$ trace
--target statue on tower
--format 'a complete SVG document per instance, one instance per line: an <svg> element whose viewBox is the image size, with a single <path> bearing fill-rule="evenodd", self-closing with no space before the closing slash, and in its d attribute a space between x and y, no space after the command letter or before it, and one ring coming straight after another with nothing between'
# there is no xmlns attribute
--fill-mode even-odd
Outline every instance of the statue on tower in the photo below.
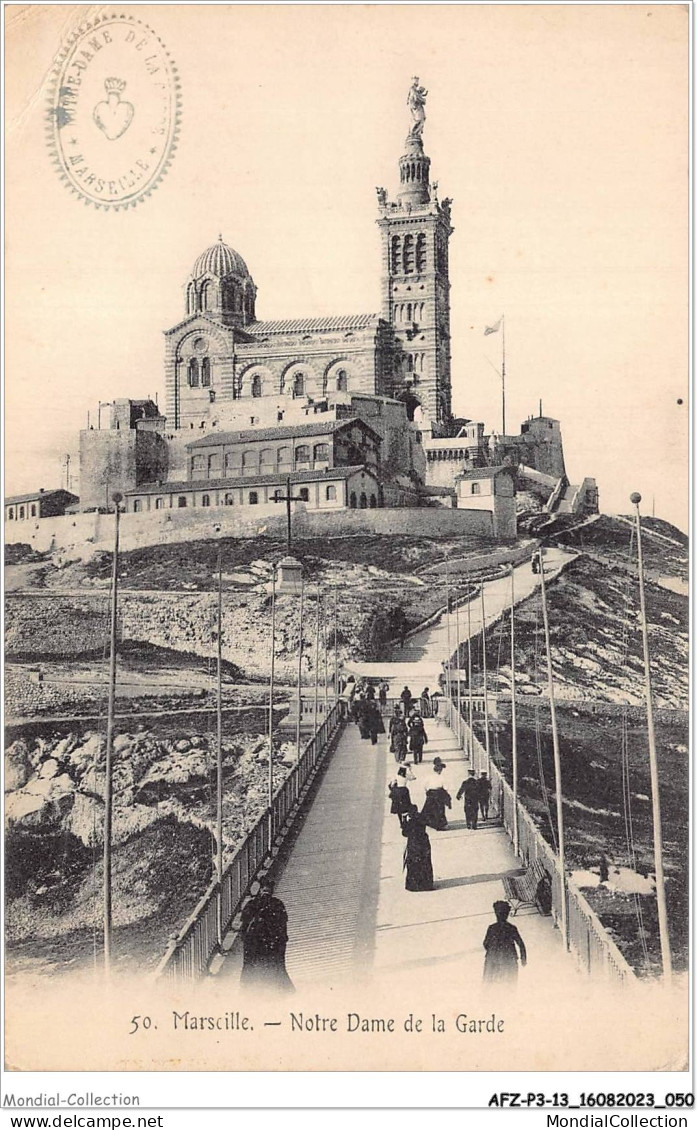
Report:
<svg viewBox="0 0 697 1130"><path fill-rule="evenodd" d="M408 135L408 139L420 140L423 131L425 120L425 104L428 91L423 87L419 85L419 76L414 76L412 80L412 84L409 90L407 101L412 117L413 123Z"/></svg>

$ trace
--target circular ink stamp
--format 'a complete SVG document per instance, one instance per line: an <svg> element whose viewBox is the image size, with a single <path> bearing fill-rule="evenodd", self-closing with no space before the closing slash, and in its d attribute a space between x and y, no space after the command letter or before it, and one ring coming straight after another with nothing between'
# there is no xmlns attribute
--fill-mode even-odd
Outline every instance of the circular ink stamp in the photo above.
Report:
<svg viewBox="0 0 697 1130"><path fill-rule="evenodd" d="M59 56L54 69L48 116L49 145L62 181L85 202L107 210L134 207L152 193L168 169L176 147L180 114L180 91L177 70L165 46L152 28L131 14L100 15L77 26Z"/></svg>

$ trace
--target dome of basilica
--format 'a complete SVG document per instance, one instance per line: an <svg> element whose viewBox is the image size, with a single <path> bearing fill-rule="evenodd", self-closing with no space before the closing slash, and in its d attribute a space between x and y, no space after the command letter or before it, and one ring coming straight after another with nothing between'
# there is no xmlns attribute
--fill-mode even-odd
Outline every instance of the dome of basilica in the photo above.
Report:
<svg viewBox="0 0 697 1130"><path fill-rule="evenodd" d="M218 242L205 250L196 260L192 274L192 278L199 278L207 274L220 278L233 274L240 276L249 277L249 271L242 257L233 249L226 244L220 235Z"/></svg>

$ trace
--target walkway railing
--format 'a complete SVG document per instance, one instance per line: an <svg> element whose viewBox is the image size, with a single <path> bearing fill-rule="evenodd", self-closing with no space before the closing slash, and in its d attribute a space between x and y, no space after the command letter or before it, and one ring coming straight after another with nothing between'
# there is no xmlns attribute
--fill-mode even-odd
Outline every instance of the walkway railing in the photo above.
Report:
<svg viewBox="0 0 697 1130"><path fill-rule="evenodd" d="M177 936L172 939L156 971L156 978L168 981L192 980L205 974L212 958L218 950L218 902L221 902L223 935L228 931L252 884L269 860L272 850L292 825L317 770L335 744L335 740L345 721L346 711L344 702L339 700L332 708L306 746L300 758L276 791L271 804L247 835L224 872L221 884L214 880Z"/></svg>
<svg viewBox="0 0 697 1130"><path fill-rule="evenodd" d="M604 977L616 984L625 984L636 980L636 975L581 892L567 876L567 909L569 944L583 969L595 978ZM561 872L557 855L541 834L528 811L519 800L515 806L512 789L494 763L490 761L490 778L492 782L492 799L497 806L505 829L513 843L514 807L517 807L518 843L518 854L525 867L539 859L549 873L552 883L552 914L556 924L560 923L563 892ZM486 765L486 753L474 734L467 734L468 724L462 718L458 731L467 737L467 747L471 738L474 764ZM452 731L458 733L457 705L446 699L443 713Z"/></svg>

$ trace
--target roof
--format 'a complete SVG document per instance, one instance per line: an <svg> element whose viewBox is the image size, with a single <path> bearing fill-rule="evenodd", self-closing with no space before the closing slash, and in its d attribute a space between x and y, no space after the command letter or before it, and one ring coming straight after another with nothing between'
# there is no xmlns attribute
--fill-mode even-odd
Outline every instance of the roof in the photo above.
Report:
<svg viewBox="0 0 697 1130"><path fill-rule="evenodd" d="M245 332L256 335L280 333L320 332L342 330L360 330L374 327L380 319L380 314L358 314L356 315L342 315L262 321L256 321L245 326Z"/></svg>
<svg viewBox="0 0 697 1130"><path fill-rule="evenodd" d="M202 491L221 489L230 489L243 486L250 487L269 485L283 486L290 476L291 483L299 483L319 481L329 481L349 478L357 472L363 472L375 479L375 474L364 465L334 467L320 471L281 472L274 474L241 476L215 479L178 481L148 484L125 491L126 496L140 496L146 494L165 494L195 490Z"/></svg>
<svg viewBox="0 0 697 1130"><path fill-rule="evenodd" d="M276 427L258 428L217 433L211 432L189 443L187 449L208 447L268 440L306 437L331 433L355 425L361 426L365 430L371 433L375 438L380 439L380 435L359 417L348 417L338 420L332 419L305 424L289 425L280 425Z"/></svg>
<svg viewBox="0 0 697 1130"><path fill-rule="evenodd" d="M502 473L515 474L515 468L505 465L500 466L492 466L472 469L462 472L455 477L459 480L477 480L493 478Z"/></svg>
<svg viewBox="0 0 697 1130"><path fill-rule="evenodd" d="M199 278L205 275L211 274L222 279L232 273L246 277L250 276L248 269L240 254L224 243L220 235L218 242L205 250L197 259L192 272L193 278Z"/></svg>
<svg viewBox="0 0 697 1130"><path fill-rule="evenodd" d="M64 489L47 490L41 489L34 492L5 498L5 505L14 505L32 501L44 500L48 498L53 498L57 496L65 497L76 502L79 501L78 496Z"/></svg>

